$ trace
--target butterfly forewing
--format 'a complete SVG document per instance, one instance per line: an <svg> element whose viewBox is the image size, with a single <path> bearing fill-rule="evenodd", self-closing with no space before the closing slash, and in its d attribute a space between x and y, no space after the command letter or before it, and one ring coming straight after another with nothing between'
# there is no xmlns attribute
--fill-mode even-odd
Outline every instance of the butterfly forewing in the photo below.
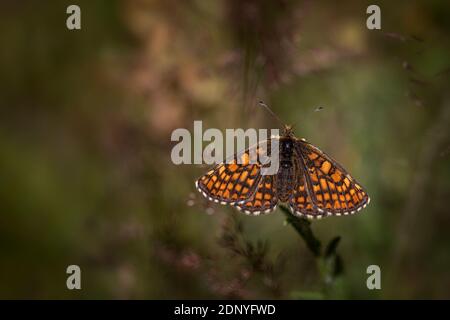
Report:
<svg viewBox="0 0 450 320"><path fill-rule="evenodd" d="M270 141L265 141L229 158L223 163L218 165L196 181L197 188L202 194L210 200L224 204L242 203L242 201L251 199L259 185L261 178L261 169L264 165L260 160L260 155L265 154L268 147L270 150Z"/></svg>

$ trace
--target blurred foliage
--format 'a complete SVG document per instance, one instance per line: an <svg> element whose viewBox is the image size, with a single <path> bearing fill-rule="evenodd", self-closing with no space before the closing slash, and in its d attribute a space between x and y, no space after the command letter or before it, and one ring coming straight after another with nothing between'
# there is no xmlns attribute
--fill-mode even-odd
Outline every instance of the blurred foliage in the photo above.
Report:
<svg viewBox="0 0 450 320"><path fill-rule="evenodd" d="M334 298L450 298L450 232L450 213L447 201L450 197L450 40L449 1L378 1L382 14L382 31L365 29L367 1L267 1L80 0L76 1L3 1L0 5L0 33L3 45L0 54L0 297L5 298ZM192 130L193 120L203 120L204 128L273 128L277 125L255 105L262 98L285 122L296 123L296 135L306 138L339 161L366 187L373 201L360 215L313 221L314 237L329 246L315 258L280 211L261 217L237 216L231 208L208 203L195 191L193 182L207 167L190 165L175 166L170 159L172 129L183 127ZM69 32L65 25L67 5L77 3L82 9L82 30ZM69 264L78 264L82 271L82 291L66 290L66 269ZM366 268L373 263L382 267L382 291L366 289ZM331 286L324 287L328 275L338 273Z"/></svg>

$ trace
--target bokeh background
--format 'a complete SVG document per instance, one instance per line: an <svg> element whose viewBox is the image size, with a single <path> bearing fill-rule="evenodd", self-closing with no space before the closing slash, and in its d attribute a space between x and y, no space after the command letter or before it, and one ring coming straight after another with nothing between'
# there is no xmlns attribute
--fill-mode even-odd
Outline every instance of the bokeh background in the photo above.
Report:
<svg viewBox="0 0 450 320"><path fill-rule="evenodd" d="M0 13L0 236L0 297L41 299L104 298L144 299L193 298L374 299L450 298L450 128L450 40L450 6L448 1L375 1L381 8L382 30L366 29L366 7L374 2L360 1L221 0L215 1L98 0L94 1L2 1ZM171 161L171 132L178 127L192 130L194 120L202 120L205 128L277 128L278 124L256 105L261 98L287 123L297 122L296 135L306 138L342 163L368 190L372 201L368 208L357 216L328 218L311 224L315 234L324 244L336 236L342 236L338 249L342 258L343 272L337 279L323 279L317 261L281 212L256 218L235 214L231 208L209 204L196 192L193 181L208 168L200 165L174 165ZM66 287L66 268L73 263L82 269L82 290L69 291ZM66 29L66 7L71 4L80 5L82 29L74 32ZM368 291L366 268L373 263L381 267L383 289Z"/></svg>

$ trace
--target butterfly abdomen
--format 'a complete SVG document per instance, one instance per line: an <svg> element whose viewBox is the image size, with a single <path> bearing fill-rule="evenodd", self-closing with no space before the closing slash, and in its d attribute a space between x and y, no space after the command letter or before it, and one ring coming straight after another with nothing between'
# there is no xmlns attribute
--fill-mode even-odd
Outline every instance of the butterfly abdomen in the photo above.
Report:
<svg viewBox="0 0 450 320"><path fill-rule="evenodd" d="M295 170L293 162L293 154L294 146L293 142L291 138L284 138L280 139L279 168L276 178L276 189L278 197L280 201L284 202L288 201L292 193L294 187L292 181L294 181L295 174Z"/></svg>

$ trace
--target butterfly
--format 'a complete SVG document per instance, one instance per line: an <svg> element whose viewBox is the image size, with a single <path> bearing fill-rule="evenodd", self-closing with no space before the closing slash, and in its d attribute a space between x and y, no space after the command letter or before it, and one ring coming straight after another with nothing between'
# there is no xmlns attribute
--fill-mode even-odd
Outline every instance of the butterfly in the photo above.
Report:
<svg viewBox="0 0 450 320"><path fill-rule="evenodd" d="M257 215L274 211L279 203L286 203L293 214L305 218L312 219L333 216L349 215L358 212L369 204L370 198L361 185L338 163L319 149L305 140L296 138L291 126L284 126L283 134L278 137L273 137L266 141L236 154L232 158L209 171L195 182L197 190L209 200L226 205L231 205L248 215ZM273 140L277 138L279 154L279 167L277 173L273 175L262 175L261 171L265 164L251 157L263 153L267 153Z"/></svg>

